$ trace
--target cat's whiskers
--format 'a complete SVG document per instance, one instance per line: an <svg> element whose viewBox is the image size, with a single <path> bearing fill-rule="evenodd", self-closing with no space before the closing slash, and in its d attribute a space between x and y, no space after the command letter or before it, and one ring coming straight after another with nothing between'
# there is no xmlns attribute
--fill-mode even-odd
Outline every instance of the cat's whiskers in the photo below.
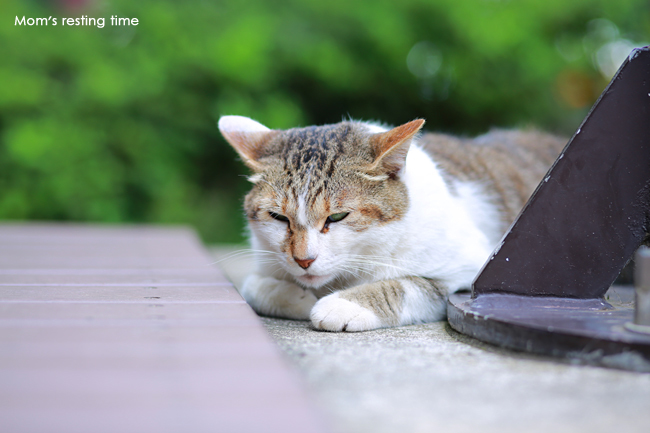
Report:
<svg viewBox="0 0 650 433"><path fill-rule="evenodd" d="M349 264L348 264L341 266L340 269L352 275L357 278L360 278L362 273L369 275L372 275L371 271L362 267L357 266L353 266Z"/></svg>
<svg viewBox="0 0 650 433"><path fill-rule="evenodd" d="M392 262L397 262L412 263L413 261L409 259L400 259L392 257L380 256L361 255L357 255L357 257L360 257L365 259L378 260L378 261L385 260Z"/></svg>
<svg viewBox="0 0 650 433"><path fill-rule="evenodd" d="M412 272L416 269L426 267L426 263L410 259L401 259L394 257L360 254L348 254L345 259L350 262L361 263L383 267L387 267L406 272Z"/></svg>
<svg viewBox="0 0 650 433"><path fill-rule="evenodd" d="M278 264L277 260L271 259L259 259L255 261L257 262L255 263L262 264L272 264L276 265Z"/></svg>
<svg viewBox="0 0 650 433"><path fill-rule="evenodd" d="M323 288L331 293L334 293L335 291L331 284L326 284L328 285L324 285ZM335 280L339 278L337 277L335 277Z"/></svg>
<svg viewBox="0 0 650 433"><path fill-rule="evenodd" d="M331 284L326 285L325 288L331 292L329 293L333 293L339 289L334 288L334 283L340 287L346 283L346 280L343 275L339 273L340 274L336 274Z"/></svg>
<svg viewBox="0 0 650 433"><path fill-rule="evenodd" d="M236 258L240 258L243 256L253 256L257 254L264 254L281 255L281 254L266 250L246 249L242 249L233 252L218 260L209 264L212 265L217 264L224 261L231 260Z"/></svg>
<svg viewBox="0 0 650 433"><path fill-rule="evenodd" d="M363 267L348 265L343 265L338 268L340 272L336 277L340 282L342 286L349 282L349 277L344 278L344 274L348 275L357 280L362 280L373 276L373 273L369 270L364 269Z"/></svg>
<svg viewBox="0 0 650 433"><path fill-rule="evenodd" d="M286 270L281 266L277 263L275 263L275 269L271 272L270 276L274 278L275 278L277 274L279 271L283 271L286 272Z"/></svg>
<svg viewBox="0 0 650 433"><path fill-rule="evenodd" d="M409 265L414 264L418 266L426 264L423 262L419 262L412 259L400 259L395 257L382 255L354 254L348 254L347 257L352 258L358 258L375 260L379 261L402 262Z"/></svg>
<svg viewBox="0 0 650 433"><path fill-rule="evenodd" d="M388 263L384 263L373 260L369 260L364 258L350 258L348 261L353 264L360 265L366 265L380 267L388 268L405 272L409 273L413 271L411 269L400 266L395 265Z"/></svg>

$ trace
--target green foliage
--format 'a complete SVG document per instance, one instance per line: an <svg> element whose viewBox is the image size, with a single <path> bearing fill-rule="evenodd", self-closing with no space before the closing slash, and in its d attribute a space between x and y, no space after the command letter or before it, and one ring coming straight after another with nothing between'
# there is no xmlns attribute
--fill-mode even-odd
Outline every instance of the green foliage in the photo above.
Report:
<svg viewBox="0 0 650 433"><path fill-rule="evenodd" d="M427 129L474 135L495 126L534 125L569 135L610 78L603 70L610 47L649 42L650 8L646 0L505 0L297 1L269 2L265 0L89 2L86 9L74 12L35 1L4 0L0 6L0 124L0 218L135 222L189 223L195 225L207 241L235 242L242 237L241 198L247 189L244 167L219 135L215 123L221 114L248 115L274 128L340 121L345 116L397 124L419 117L427 119ZM14 26L15 17L82 16L98 17L120 16L140 19L137 27L85 26Z"/></svg>

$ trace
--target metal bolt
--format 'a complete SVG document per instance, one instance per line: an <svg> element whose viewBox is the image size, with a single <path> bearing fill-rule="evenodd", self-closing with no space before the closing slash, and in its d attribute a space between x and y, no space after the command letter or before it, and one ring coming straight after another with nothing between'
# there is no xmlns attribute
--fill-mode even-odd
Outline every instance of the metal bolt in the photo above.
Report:
<svg viewBox="0 0 650 433"><path fill-rule="evenodd" d="M641 333L650 334L650 248L643 246L637 251L635 259L635 308L634 323L629 322L625 325L628 330Z"/></svg>

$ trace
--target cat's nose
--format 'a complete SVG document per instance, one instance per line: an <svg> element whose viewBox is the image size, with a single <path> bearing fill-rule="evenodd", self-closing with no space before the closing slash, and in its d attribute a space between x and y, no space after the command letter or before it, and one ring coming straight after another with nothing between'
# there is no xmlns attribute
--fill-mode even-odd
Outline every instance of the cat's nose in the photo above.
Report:
<svg viewBox="0 0 650 433"><path fill-rule="evenodd" d="M306 269L316 260L316 258L298 259L298 258L294 256L294 259L295 261L301 268Z"/></svg>

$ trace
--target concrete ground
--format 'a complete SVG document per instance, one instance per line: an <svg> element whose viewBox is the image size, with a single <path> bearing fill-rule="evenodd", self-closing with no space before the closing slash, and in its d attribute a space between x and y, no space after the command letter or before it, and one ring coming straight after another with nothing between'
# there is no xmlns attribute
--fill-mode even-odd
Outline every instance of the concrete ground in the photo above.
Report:
<svg viewBox="0 0 650 433"><path fill-rule="evenodd" d="M464 336L452 330L446 322L441 322L356 333L332 333L316 331L306 322L267 318L261 318L269 333L286 356L287 361L299 371L310 394L335 433L376 432L518 432L647 432L650 427L650 374L571 364L544 357L522 354L496 348ZM250 267L250 259L240 256L226 257L237 247L226 247L212 250L220 265L237 286Z"/></svg>

